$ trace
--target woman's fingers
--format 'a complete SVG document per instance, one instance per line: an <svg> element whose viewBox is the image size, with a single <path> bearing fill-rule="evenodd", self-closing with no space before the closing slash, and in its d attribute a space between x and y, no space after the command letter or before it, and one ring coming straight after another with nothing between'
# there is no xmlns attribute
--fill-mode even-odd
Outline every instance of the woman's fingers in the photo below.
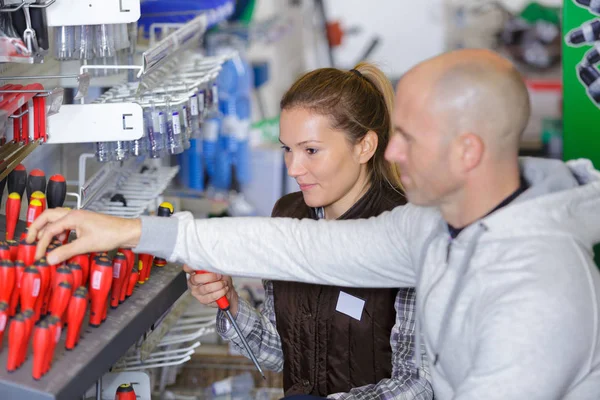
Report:
<svg viewBox="0 0 600 400"><path fill-rule="evenodd" d="M207 284L208 283L216 282L222 280L222 275L220 274L208 273L197 274L195 273L191 273L191 275L190 279L192 283L194 286Z"/></svg>

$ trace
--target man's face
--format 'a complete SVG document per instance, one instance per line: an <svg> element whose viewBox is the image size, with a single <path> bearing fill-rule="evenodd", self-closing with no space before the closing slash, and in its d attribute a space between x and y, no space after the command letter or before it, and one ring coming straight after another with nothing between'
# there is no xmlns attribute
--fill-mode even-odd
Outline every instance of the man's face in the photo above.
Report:
<svg viewBox="0 0 600 400"><path fill-rule="evenodd" d="M407 74L398 84L393 121L396 130L387 147L385 156L388 161L396 163L399 167L401 174L401 180L409 201L414 204L425 206L439 206L447 197L458 189L460 185L459 177L455 170L456 164L453 156L452 135L448 134L448 127L444 127L444 121L439 112L432 108L434 103L431 99L432 88L429 83Z"/></svg>

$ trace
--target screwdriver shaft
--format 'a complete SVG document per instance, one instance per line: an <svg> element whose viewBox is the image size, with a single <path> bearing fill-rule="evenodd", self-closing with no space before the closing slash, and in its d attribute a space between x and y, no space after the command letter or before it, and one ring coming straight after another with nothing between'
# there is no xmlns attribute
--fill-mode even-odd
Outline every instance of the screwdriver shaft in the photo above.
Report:
<svg viewBox="0 0 600 400"><path fill-rule="evenodd" d="M267 380L259 364L250 347L242 333L239 327L235 321L230 311L225 309L225 312L232 325L243 344L248 354L263 378L263 379Z"/></svg>

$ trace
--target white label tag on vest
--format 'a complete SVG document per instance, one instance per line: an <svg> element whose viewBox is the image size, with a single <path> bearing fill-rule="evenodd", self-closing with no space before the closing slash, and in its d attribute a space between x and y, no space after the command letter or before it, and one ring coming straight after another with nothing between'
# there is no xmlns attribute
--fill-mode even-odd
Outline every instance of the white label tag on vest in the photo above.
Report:
<svg viewBox="0 0 600 400"><path fill-rule="evenodd" d="M340 291L336 308L336 311L340 312L353 318L360 321L364 307L365 301L361 299L348 294L342 291Z"/></svg>

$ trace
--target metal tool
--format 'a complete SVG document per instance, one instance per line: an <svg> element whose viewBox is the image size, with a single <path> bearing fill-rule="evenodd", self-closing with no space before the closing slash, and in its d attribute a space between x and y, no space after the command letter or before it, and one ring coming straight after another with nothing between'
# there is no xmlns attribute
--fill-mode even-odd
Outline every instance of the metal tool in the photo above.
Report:
<svg viewBox="0 0 600 400"><path fill-rule="evenodd" d="M255 366L260 373L262 377L266 380L266 378L257 360L245 338L242 333L233 316L230 311L230 304L226 296L224 296L216 300L216 302L220 310L224 312L228 318L236 332L243 344L243 345ZM194 273L198 274L202 274L207 273L207 271L199 270Z"/></svg>

